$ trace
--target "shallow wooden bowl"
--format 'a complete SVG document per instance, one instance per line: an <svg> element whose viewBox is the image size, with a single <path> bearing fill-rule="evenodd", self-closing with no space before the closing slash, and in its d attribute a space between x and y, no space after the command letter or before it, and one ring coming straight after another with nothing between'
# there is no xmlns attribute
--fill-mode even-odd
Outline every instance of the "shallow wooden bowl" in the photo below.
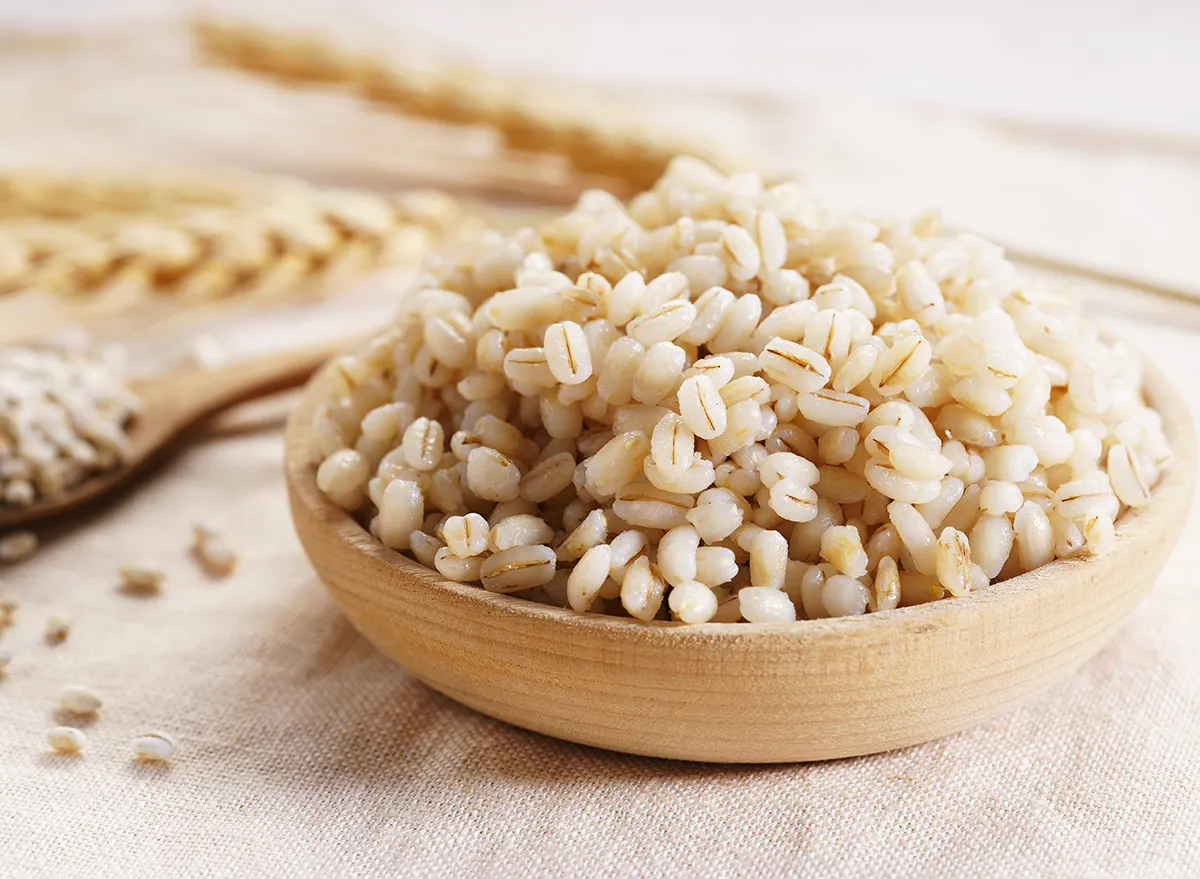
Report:
<svg viewBox="0 0 1200 879"><path fill-rule="evenodd" d="M1068 675L1101 647L1151 586L1183 526L1193 494L1195 439L1187 409L1157 369L1146 368L1149 400L1162 414L1175 459L1158 484L1152 505L1120 520L1115 548L1103 557L1060 560L971 596L854 618L778 624L644 624L626 619L571 612L453 582L384 547L318 491L308 433L312 410L325 393L320 376L310 385L287 430L286 473L294 522L307 554L332 595L359 631L383 652L433 688L487 715L562 739L630 753L700 761L755 762L811 761L872 753L924 742L959 730L1004 711Z"/></svg>

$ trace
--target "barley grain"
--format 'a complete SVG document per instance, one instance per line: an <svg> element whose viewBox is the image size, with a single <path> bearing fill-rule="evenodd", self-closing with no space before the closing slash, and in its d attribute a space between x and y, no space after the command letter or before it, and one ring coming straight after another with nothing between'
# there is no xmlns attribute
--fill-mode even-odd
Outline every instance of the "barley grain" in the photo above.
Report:
<svg viewBox="0 0 1200 879"><path fill-rule="evenodd" d="M90 715L96 713L102 706L102 699L87 687L76 685L71 685L61 688L59 699L59 706L64 712L80 715Z"/></svg>
<svg viewBox="0 0 1200 879"><path fill-rule="evenodd" d="M724 433L727 425L727 409L718 389L707 376L699 375L684 380L678 392L678 401L681 417L696 437L710 440Z"/></svg>
<svg viewBox="0 0 1200 879"><path fill-rule="evenodd" d="M610 546L601 544L588 549L571 571L567 583L567 594L570 607L577 612L586 612L592 605L609 574L612 561L612 552Z"/></svg>
<svg viewBox="0 0 1200 879"><path fill-rule="evenodd" d="M543 347L548 367L556 380L564 384L573 385L581 384L591 377L593 370L590 347L583 329L579 324L571 321L552 324L545 329Z"/></svg>
<svg viewBox="0 0 1200 879"><path fill-rule="evenodd" d="M522 591L543 585L553 578L556 568L555 552L550 547L533 545L516 547L496 553L483 560L479 574L485 590L502 593Z"/></svg>
<svg viewBox="0 0 1200 879"><path fill-rule="evenodd" d="M71 620L65 616L60 614L54 614L47 619L44 631L44 637L48 644L59 644L66 640L70 633L71 629Z"/></svg>
<svg viewBox="0 0 1200 879"><path fill-rule="evenodd" d="M151 595L159 593L165 580L165 573L162 569L148 563L138 562L120 566L118 570L122 589L132 594Z"/></svg>
<svg viewBox="0 0 1200 879"><path fill-rule="evenodd" d="M899 606L901 595L901 588L898 568L894 556L884 556L879 561L869 596L867 608L870 612L875 612L894 609Z"/></svg>
<svg viewBox="0 0 1200 879"><path fill-rule="evenodd" d="M644 622L648 622L656 616L662 605L666 584L645 556L639 556L630 566L622 582L620 596L621 604L631 616Z"/></svg>
<svg viewBox="0 0 1200 879"><path fill-rule="evenodd" d="M966 535L955 529L947 527L942 532L937 541L936 548L936 575L943 588L951 595L957 597L964 595L970 590L972 581L971 545Z"/></svg>
<svg viewBox="0 0 1200 879"><path fill-rule="evenodd" d="M46 734L46 741L52 750L60 754L71 755L77 754L85 749L88 745L88 738L81 730L71 727L59 726L48 730Z"/></svg>
<svg viewBox="0 0 1200 879"><path fill-rule="evenodd" d="M170 761L178 751L179 746L177 740L169 734L159 731L141 734L134 739L132 748L135 758L142 762L157 763Z"/></svg>
<svg viewBox="0 0 1200 879"><path fill-rule="evenodd" d="M776 588L751 586L741 589L737 594L739 609L742 617L749 622L790 622L796 619L795 607L786 594Z"/></svg>

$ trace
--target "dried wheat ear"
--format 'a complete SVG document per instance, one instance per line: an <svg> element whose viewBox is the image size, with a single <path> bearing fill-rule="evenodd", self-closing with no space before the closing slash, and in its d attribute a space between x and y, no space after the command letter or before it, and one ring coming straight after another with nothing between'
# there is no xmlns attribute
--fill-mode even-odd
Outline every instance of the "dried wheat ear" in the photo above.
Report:
<svg viewBox="0 0 1200 879"><path fill-rule="evenodd" d="M211 61L251 73L270 76L290 84L340 85L358 96L407 115L456 124L485 126L498 131L507 147L520 151L561 155L580 173L597 174L627 183L636 191L648 187L663 174L672 157L684 154L702 157L715 166L728 169L730 162L703 142L684 142L665 133L648 131L607 107L581 106L577 95L569 102L538 92L531 83L510 81L482 71L446 65L434 70L401 64L397 59L344 47L313 34L285 31L253 24L205 19L193 23L193 33L201 53Z"/></svg>
<svg viewBox="0 0 1200 879"><path fill-rule="evenodd" d="M31 174L0 177L0 294L39 286L71 295L124 285L197 299L311 289L379 267L416 258L468 221L470 215L454 199L434 191L413 191L390 197L360 191L314 187L295 180L220 182L154 178L105 178L97 175Z"/></svg>

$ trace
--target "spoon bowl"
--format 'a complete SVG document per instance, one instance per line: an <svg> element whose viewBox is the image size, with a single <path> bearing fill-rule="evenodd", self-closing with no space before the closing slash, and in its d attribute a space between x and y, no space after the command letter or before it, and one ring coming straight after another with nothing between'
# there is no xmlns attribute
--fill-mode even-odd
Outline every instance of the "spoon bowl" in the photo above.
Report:
<svg viewBox="0 0 1200 879"><path fill-rule="evenodd" d="M98 473L67 489L24 506L0 504L0 531L34 524L95 502L126 484L183 437L188 428L207 417L237 404L301 385L326 359L353 346L352 340L342 339L287 351L211 369L187 369L131 384L131 388L142 398L144 409L130 426L124 460L118 467Z"/></svg>
<svg viewBox="0 0 1200 879"><path fill-rule="evenodd" d="M1196 442L1188 410L1159 371L1147 363L1145 377L1148 400L1163 416L1165 434L1176 456L1154 489L1152 503L1121 518L1114 548L1103 556L1062 559L969 596L857 617L778 624L674 624L573 612L451 581L382 545L317 489L309 432L312 413L327 392L323 377L313 379L289 422L286 441L286 475L295 529L320 578L356 628L383 653L443 694L490 716L557 738L634 754L701 761L758 763L808 761L861 755L917 744L955 732L1003 712L1065 677L1100 649L1151 586L1181 532L1193 494Z"/></svg>

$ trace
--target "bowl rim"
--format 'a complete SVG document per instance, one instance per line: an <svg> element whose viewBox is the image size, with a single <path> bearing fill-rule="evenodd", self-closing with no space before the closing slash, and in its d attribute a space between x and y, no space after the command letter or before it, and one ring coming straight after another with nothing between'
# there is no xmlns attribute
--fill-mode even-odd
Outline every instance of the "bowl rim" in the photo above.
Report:
<svg viewBox="0 0 1200 879"><path fill-rule="evenodd" d="M758 637L878 636L880 627L915 629L952 624L964 614L977 615L983 607L1022 600L1060 580L1073 579L1084 569L1103 565L1105 560L1133 552L1161 531L1160 519L1176 510L1190 508L1195 472L1196 437L1191 414L1185 402L1160 369L1142 357L1143 394L1151 407L1160 414L1172 457L1152 491L1153 500L1144 507L1128 510L1117 522L1115 547L1103 556L1073 556L1061 558L967 596L850 617L763 623L750 622L686 624L671 620L642 621L604 614L580 613L507 594L490 592L477 585L452 581L379 542L346 511L329 500L316 486L316 460L309 441L312 413L323 398L327 369L321 368L304 388L300 400L289 416L285 432L285 478L295 500L305 505L347 549L366 554L376 563L468 605L477 605L481 615L518 621L552 623L566 630L584 628L594 635L633 636L642 639L738 643Z"/></svg>

